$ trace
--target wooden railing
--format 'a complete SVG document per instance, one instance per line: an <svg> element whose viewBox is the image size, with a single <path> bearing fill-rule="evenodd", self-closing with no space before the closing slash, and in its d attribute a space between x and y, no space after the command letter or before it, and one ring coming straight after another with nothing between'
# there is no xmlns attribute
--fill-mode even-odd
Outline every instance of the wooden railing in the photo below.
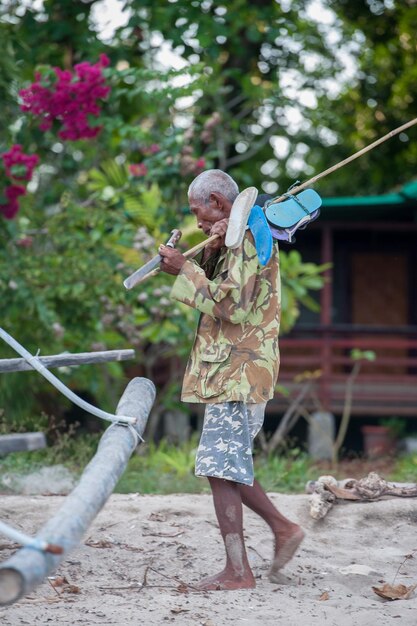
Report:
<svg viewBox="0 0 417 626"><path fill-rule="evenodd" d="M346 387L346 383L354 363L351 357L351 350L356 349L375 352L376 357L374 361L363 361L354 388L352 413L358 415L400 415L417 417L417 327L365 327L342 325L344 326L314 326L299 328L280 340L281 364L279 383L294 391L300 384L293 380L307 371L321 372L315 384L315 390L323 408L338 414L342 413ZM269 410L281 410L289 403L278 393Z"/></svg>

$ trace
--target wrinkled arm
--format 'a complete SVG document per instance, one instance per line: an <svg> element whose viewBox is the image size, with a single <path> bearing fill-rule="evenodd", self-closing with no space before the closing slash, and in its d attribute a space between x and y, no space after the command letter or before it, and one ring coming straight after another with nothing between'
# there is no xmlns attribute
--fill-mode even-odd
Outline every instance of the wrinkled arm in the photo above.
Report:
<svg viewBox="0 0 417 626"><path fill-rule="evenodd" d="M237 324L246 320L254 301L254 292L258 269L258 261L255 248L248 238L245 238L243 243L238 249L228 250L224 268L215 279L209 280L206 276L204 270L191 261L187 260L182 267L171 292L171 297L188 305L203 313Z"/></svg>

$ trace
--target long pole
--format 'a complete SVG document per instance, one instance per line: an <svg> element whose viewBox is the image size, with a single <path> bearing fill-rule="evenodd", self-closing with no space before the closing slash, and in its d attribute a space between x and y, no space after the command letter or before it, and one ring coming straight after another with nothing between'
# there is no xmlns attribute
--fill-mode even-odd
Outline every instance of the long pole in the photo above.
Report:
<svg viewBox="0 0 417 626"><path fill-rule="evenodd" d="M21 549L7 561L0 565L0 605L11 604L27 594L45 579L50 572L54 571L67 554L78 545L87 528L107 501L124 470L130 457L143 433L155 396L155 388L152 382L145 378L134 378L128 385L116 409L117 414L137 414L137 421L134 426L119 423L111 425L105 432L100 441L96 454L85 469L77 486L66 498L63 505L56 514L37 534L36 539L41 544L46 543L62 548L63 554L54 554L44 551L26 547Z"/></svg>
<svg viewBox="0 0 417 626"><path fill-rule="evenodd" d="M87 364L103 363L113 361L122 361L134 358L136 352L130 348L123 350L115 350L91 352L79 353L65 353L56 355L40 356L37 357L41 364L47 368L69 366L77 366ZM10 359L0 359L0 373L4 373L22 371L29 371L34 369L24 358L12 358Z"/></svg>
<svg viewBox="0 0 417 626"><path fill-rule="evenodd" d="M321 179L346 165L356 159L373 149L387 140L399 134L417 123L417 118L414 119L389 132L385 135L357 152L331 167L313 177L307 181L291 189L291 194L294 195ZM285 193L283 195L268 201L268 205L275 204L289 198Z"/></svg>

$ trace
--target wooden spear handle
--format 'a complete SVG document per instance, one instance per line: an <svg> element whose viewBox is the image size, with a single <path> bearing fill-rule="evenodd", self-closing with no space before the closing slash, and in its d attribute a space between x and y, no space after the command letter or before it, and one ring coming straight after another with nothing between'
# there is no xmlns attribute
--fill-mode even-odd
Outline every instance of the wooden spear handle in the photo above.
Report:
<svg viewBox="0 0 417 626"><path fill-rule="evenodd" d="M183 256L187 258L195 256L197 253L209 244L219 238L219 235L215 234L214 234L199 243L192 248L183 253Z"/></svg>
<svg viewBox="0 0 417 626"><path fill-rule="evenodd" d="M313 177L304 183L291 189L291 194L294 195L306 188L308 186L313 184L322 178L346 165L357 158L394 136L402 132L413 125L417 124L417 118L414 119L391 131L379 139L340 162ZM269 205L278 203L289 198L284 194L268 202Z"/></svg>
<svg viewBox="0 0 417 626"><path fill-rule="evenodd" d="M214 241L219 238L219 235L215 234L197 244L193 248L189 249L183 253L183 257L189 258L194 256L201 250L210 243ZM157 275L160 271L160 267L158 267L153 270L144 276L141 281L142 282L153 276Z"/></svg>

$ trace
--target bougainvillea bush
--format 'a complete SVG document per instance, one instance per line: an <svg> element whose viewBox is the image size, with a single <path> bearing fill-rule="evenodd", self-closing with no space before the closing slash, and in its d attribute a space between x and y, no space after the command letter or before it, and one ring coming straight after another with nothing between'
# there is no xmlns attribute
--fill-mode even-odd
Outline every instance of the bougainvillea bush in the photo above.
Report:
<svg viewBox="0 0 417 626"><path fill-rule="evenodd" d="M26 185L32 178L33 172L39 161L38 155L34 154L33 155L25 154L22 150L22 146L14 143L8 151L1 154L0 173L0 178L2 189L0 192L0 213L7 219L13 219L19 211L19 197L26 195Z"/></svg>
<svg viewBox="0 0 417 626"><path fill-rule="evenodd" d="M16 120L10 119L9 132L10 143L0 154L0 297L3 327L34 353L39 349L41 354L132 347L136 350L136 363L112 364L102 367L92 366L63 371L59 374L65 382L100 398L99 404L112 408L126 381L126 367L156 379L159 359L167 361L173 353L179 358L187 352L192 336L192 312L169 302L170 277L158 277L130 293L123 288L123 279L156 253L157 247L184 218L186 180L181 180L180 171L183 166L183 133L175 131L165 133L161 126L157 132L149 114L145 128L140 110L140 92L136 95L130 107L126 109L126 90L144 89L149 78L136 69L134 88L127 72L111 67L107 56L101 55L98 62L82 62L69 69L42 67L35 72L33 81L19 90L16 102ZM45 398L58 398L55 392L39 375L30 375L28 393L21 394L22 374L0 377L3 405L12 406L15 416L25 414L30 404L45 408ZM53 410L59 414L68 409L66 401L60 398ZM196 173L202 170L203 162L195 154L191 169ZM178 389L179 368L167 383L169 388ZM2 345L1 355L15 356L9 347ZM194 228L189 226L190 242L197 236ZM154 117L158 119L165 114L161 106Z"/></svg>
<svg viewBox="0 0 417 626"><path fill-rule="evenodd" d="M90 139L96 137L101 129L101 125L91 125L91 117L98 117L101 110L101 101L107 97L110 91L110 86L106 84L106 80L101 70L110 64L109 58L105 54L101 54L99 62L92 64L86 61L75 65L73 70L64 70L58 67L52 69L48 68L36 72L34 82L28 87L18 92L22 101L20 106L21 110L32 115L39 120L39 128L43 131L51 129L56 124L58 137L65 141L75 141L79 139Z"/></svg>
<svg viewBox="0 0 417 626"><path fill-rule="evenodd" d="M59 374L71 387L91 393L101 407L113 410L127 379L138 373L152 378L159 387L156 409L179 401L182 365L192 340L195 317L193 310L170 302L169 293L173 278L166 275L157 276L128 293L123 286L123 279L157 253L158 244L168 239L173 228L181 227L183 250L202 239L187 208L186 188L197 174L216 163L215 131L222 121L217 113L211 113L199 125L190 114L186 125L175 104L180 96L189 96L207 80L198 66L191 70L188 85L175 87L176 71L151 71L124 64L115 67L103 53L97 61L86 60L67 68L42 66L18 91L14 118L8 121L8 145L1 144L0 238L0 297L3 327L33 353L47 354L133 347L136 351L136 362L62 370ZM21 395L22 373L0 378L0 385L7 418L10 410L20 418L28 414L28 404L61 415L69 406L38 374L27 375L27 393ZM284 314L289 328L298 314L296 298ZM292 282L303 275L302 263L292 265ZM305 292L314 282L309 268ZM2 355L15 356L7 347L2 346ZM316 272L315 289L321 284Z"/></svg>

